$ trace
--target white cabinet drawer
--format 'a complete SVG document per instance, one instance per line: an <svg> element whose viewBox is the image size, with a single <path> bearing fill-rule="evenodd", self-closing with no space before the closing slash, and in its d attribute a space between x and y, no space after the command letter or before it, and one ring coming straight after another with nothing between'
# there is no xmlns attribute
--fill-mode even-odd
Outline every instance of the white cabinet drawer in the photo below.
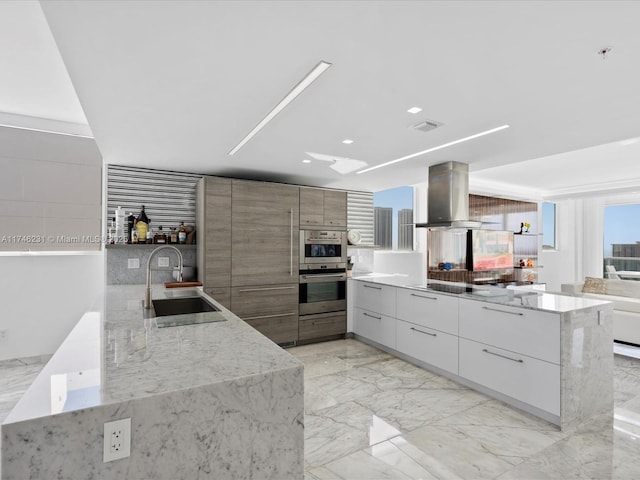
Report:
<svg viewBox="0 0 640 480"><path fill-rule="evenodd" d="M458 375L458 338L459 337L400 320L396 320L396 350L407 355L419 360Z"/></svg>
<svg viewBox="0 0 640 480"><path fill-rule="evenodd" d="M370 282L355 281L355 307L364 309L384 315L396 317L396 287Z"/></svg>
<svg viewBox="0 0 640 480"><path fill-rule="evenodd" d="M560 415L560 366L481 343L459 338L459 375L465 378L555 415Z"/></svg>
<svg viewBox="0 0 640 480"><path fill-rule="evenodd" d="M459 336L465 338L526 355L560 365L560 315L556 314L465 299L459 299Z"/></svg>
<svg viewBox="0 0 640 480"><path fill-rule="evenodd" d="M396 320L395 318L361 309L356 307L354 310L354 333L391 348L396 348Z"/></svg>
<svg viewBox="0 0 640 480"><path fill-rule="evenodd" d="M398 288L397 292L396 311L397 311L396 318L452 334L458 336L458 298L450 296L434 294L418 290L410 289Z"/></svg>

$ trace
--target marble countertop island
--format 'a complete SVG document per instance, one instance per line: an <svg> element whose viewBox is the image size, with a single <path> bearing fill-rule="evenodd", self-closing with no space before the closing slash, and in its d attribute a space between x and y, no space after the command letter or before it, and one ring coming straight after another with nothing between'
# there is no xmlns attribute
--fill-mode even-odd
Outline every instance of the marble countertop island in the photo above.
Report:
<svg viewBox="0 0 640 480"><path fill-rule="evenodd" d="M424 291L431 291L435 293L473 300L502 305L556 313L562 313L585 310L609 303L608 301L559 294L524 288L514 289L491 286L468 285L468 284L429 280L419 284L413 284L407 281L407 277L402 275L384 274L370 274L351 277L356 280ZM447 287L457 291L456 293L446 291Z"/></svg>
<svg viewBox="0 0 640 480"><path fill-rule="evenodd" d="M303 368L301 363L197 288L168 289L154 285L152 297L203 296L221 310L211 314L215 322L162 328L158 328L155 318L145 318L142 302L144 285L106 286L104 296L94 310L85 314L2 425L2 479L37 478L75 478L79 475L96 478L237 478L255 476L262 478L301 478L303 469ZM103 463L103 423L131 417L131 457Z"/></svg>

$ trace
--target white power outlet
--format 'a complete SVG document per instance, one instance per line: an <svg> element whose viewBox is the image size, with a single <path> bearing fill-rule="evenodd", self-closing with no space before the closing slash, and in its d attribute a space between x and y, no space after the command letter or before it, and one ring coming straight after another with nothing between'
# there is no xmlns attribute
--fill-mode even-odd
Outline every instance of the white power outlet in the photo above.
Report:
<svg viewBox="0 0 640 480"><path fill-rule="evenodd" d="M140 259L138 258L129 258L128 261L128 267L129 269L133 269L140 268Z"/></svg>
<svg viewBox="0 0 640 480"><path fill-rule="evenodd" d="M130 456L131 442L131 418L126 418L120 420L104 423L104 439L103 462L107 462L128 457Z"/></svg>
<svg viewBox="0 0 640 480"><path fill-rule="evenodd" d="M158 267L169 267L169 257L158 257Z"/></svg>

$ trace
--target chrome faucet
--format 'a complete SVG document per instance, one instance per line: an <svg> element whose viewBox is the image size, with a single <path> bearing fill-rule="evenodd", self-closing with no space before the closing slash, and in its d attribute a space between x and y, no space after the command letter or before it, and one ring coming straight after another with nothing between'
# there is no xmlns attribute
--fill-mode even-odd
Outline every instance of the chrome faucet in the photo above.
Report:
<svg viewBox="0 0 640 480"><path fill-rule="evenodd" d="M174 270L170 267L156 268L152 268L151 263L154 256L160 251L166 249L171 249L177 252L179 262L178 269L178 282L182 282L183 276L183 256L180 250L174 246L168 245L163 245L153 250L149 256L147 264L146 283L146 289L144 303L144 309L151 309L151 270Z"/></svg>

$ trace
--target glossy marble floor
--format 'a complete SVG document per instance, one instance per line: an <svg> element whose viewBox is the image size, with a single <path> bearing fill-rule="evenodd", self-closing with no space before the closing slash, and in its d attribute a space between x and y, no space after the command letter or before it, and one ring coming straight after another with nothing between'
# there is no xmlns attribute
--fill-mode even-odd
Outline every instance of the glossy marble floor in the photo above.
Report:
<svg viewBox="0 0 640 480"><path fill-rule="evenodd" d="M287 350L305 364L305 452L306 480L340 479L359 480L406 479L636 479L640 477L640 359L615 355L615 417L605 416L570 434L560 433L556 427L352 339L292 348ZM3 420L49 357L0 361L0 421Z"/></svg>
<svg viewBox="0 0 640 480"><path fill-rule="evenodd" d="M388 479L640 479L640 359L615 355L615 414L604 416L570 434L561 433L555 426L352 339L292 348L287 350L305 364L305 454L306 480L329 479L371 480Z"/></svg>

